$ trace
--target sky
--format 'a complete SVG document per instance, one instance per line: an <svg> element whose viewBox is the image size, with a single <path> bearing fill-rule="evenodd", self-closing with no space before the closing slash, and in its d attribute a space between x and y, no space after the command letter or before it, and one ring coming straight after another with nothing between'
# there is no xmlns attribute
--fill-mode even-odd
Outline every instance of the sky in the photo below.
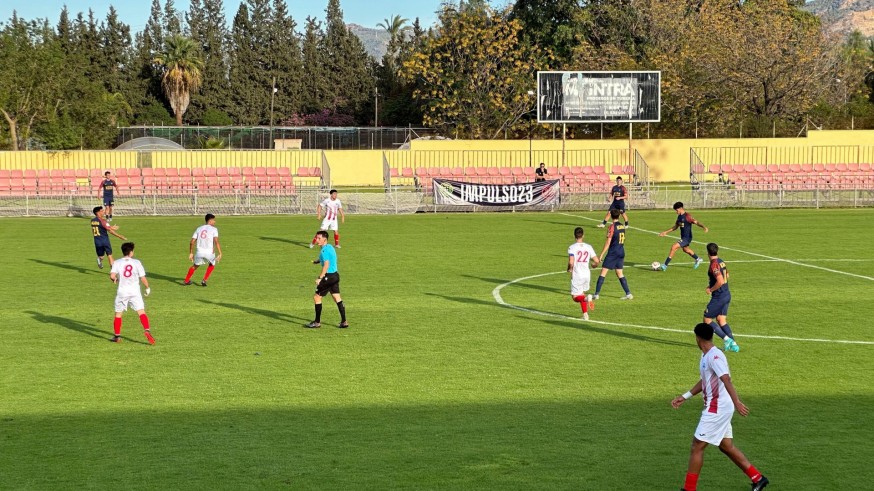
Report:
<svg viewBox="0 0 874 491"><path fill-rule="evenodd" d="M87 13L89 9L93 10L97 19L104 20L110 5L114 6L123 22L131 26L134 31L142 30L148 20L151 4L151 0L0 0L0 21L7 21L15 10L20 18L31 20L37 18L48 18L51 25L56 24L65 3L73 18L79 12ZM385 19L397 14L409 19L410 23L418 16L423 27L427 27L433 24L437 17L435 13L441 5L441 0L340 0L346 23L353 23L372 28ZM308 15L324 20L328 0L286 0L290 13L297 23L301 27ZM225 12L230 27L232 19L242 0L224 0ZM189 0L173 0L177 11L186 12L189 6ZM161 0L162 7L167 0Z"/></svg>

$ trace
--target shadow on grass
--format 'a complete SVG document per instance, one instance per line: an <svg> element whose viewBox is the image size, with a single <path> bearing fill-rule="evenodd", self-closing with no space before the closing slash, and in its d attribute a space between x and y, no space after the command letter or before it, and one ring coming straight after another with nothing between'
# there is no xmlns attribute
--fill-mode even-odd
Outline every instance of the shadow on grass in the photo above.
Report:
<svg viewBox="0 0 874 491"><path fill-rule="evenodd" d="M11 412L1 422L4 452L16 458L0 460L5 489L282 489L625 489L630 490L677 489L683 482L689 443L701 409L694 403L673 411L668 403L674 392L658 397L607 400L582 392L579 400L397 404L356 403L347 386L337 387L335 401L283 403L291 391L267 387L274 378L253 376L247 394L230 394L240 407L218 409L194 396L185 401L186 410L156 406L143 411L94 402L85 407L62 414ZM866 463L871 434L870 420L874 397L857 394L849 405L846 396L805 395L744 397L752 412L748 418L734 417L739 446L782 489L869 489L874 473ZM704 475L709 489L749 489L748 479L715 449L708 449ZM684 388L696 372L693 359L688 373L678 374ZM808 468L812 460L829 473L819 477ZM107 455L118 461L129 459L139 465L109 465ZM613 387L617 396L630 387Z"/></svg>
<svg viewBox="0 0 874 491"><path fill-rule="evenodd" d="M552 293L569 293L568 290L553 288L545 286L531 284L522 282L513 283L513 287L517 286ZM463 274L462 277L480 280L489 283L497 285L507 284L511 280L483 277L472 275ZM560 273L556 273L557 276Z"/></svg>
<svg viewBox="0 0 874 491"><path fill-rule="evenodd" d="M259 237L260 240L277 242L289 244L294 245L305 248L309 248L311 242L300 241L287 239L283 238L273 237L263 237Z"/></svg>
<svg viewBox="0 0 874 491"><path fill-rule="evenodd" d="M67 263L56 262L30 258L29 260L36 263L72 271L83 274L109 274L109 264L108 260L105 260L105 267L108 268L104 270L84 268Z"/></svg>
<svg viewBox="0 0 874 491"><path fill-rule="evenodd" d="M150 271L146 271L146 279L152 279L152 278L178 285L182 285L183 281L183 278L169 276L157 273Z"/></svg>
<svg viewBox="0 0 874 491"><path fill-rule="evenodd" d="M107 341L112 337L112 333L106 330L101 329L79 321L62 317L49 315L33 311L26 311L33 319L41 324L53 324L69 330L101 339ZM122 338L134 343L148 345L146 342L133 339L122 334Z"/></svg>
<svg viewBox="0 0 874 491"><path fill-rule="evenodd" d="M311 322L312 319L307 319L292 315L280 312L236 304L221 302L215 302L202 299L197 300L206 304L227 308L240 311L250 314L263 316L280 321L305 324Z"/></svg>
<svg viewBox="0 0 874 491"><path fill-rule="evenodd" d="M622 331L620 327L607 328L597 327L581 319L578 321L551 319L547 319L542 321L543 322L561 327L566 327L608 335L625 338L638 341L668 345L681 347L685 349L694 348L695 344L691 342L684 343L677 341L671 341Z"/></svg>

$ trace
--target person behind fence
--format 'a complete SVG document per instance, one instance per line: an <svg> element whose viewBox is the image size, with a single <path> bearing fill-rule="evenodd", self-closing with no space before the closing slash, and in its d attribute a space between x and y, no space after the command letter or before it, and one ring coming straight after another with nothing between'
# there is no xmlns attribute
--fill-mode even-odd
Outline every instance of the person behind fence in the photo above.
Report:
<svg viewBox="0 0 874 491"><path fill-rule="evenodd" d="M623 217L625 226L627 227L629 223L628 217L626 211L626 201L628 197L628 193L626 188L623 184L622 177L616 177L616 184L611 189L609 196L613 200L601 224L598 225L599 228L604 228L611 216L611 211L615 209L620 211L622 217Z"/></svg>
<svg viewBox="0 0 874 491"><path fill-rule="evenodd" d="M113 217L114 196L118 189L117 184L110 171L106 171L102 180L99 181L97 198L102 198L105 209L105 214L107 221L112 221Z"/></svg>
<svg viewBox="0 0 874 491"><path fill-rule="evenodd" d="M535 170L535 182L541 182L546 181L548 175L548 171L543 162L541 162L539 166Z"/></svg>

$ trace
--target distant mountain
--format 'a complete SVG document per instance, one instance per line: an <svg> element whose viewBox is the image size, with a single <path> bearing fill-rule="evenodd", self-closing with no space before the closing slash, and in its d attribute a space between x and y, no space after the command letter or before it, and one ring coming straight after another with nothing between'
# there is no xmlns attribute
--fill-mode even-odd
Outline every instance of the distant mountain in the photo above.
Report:
<svg viewBox="0 0 874 491"><path fill-rule="evenodd" d="M847 34L858 29L864 36L874 36L874 0L815 0L807 3L804 8L822 18L824 22L832 31Z"/></svg>
<svg viewBox="0 0 874 491"><path fill-rule="evenodd" d="M366 50L377 62L381 61L383 56L387 50L387 46L390 38L388 32L381 28L368 28L355 24L348 24L347 26L353 34L354 34L361 40L364 45Z"/></svg>

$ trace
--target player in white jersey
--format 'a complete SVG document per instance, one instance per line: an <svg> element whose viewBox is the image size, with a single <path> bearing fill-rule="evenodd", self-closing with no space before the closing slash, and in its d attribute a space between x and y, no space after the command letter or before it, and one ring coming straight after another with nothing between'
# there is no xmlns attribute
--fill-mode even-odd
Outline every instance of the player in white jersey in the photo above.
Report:
<svg viewBox="0 0 874 491"><path fill-rule="evenodd" d="M317 207L317 215L320 220L322 219L322 209L324 208L325 212L324 219L321 224L320 230L328 231L333 229L334 233L334 247L340 248L339 240L340 240L338 224L338 215L341 222L345 223L345 214L344 214L341 201L338 199L336 190L332 189L329 193L329 197L322 201ZM317 241L318 233L313 238L309 248L313 248Z"/></svg>
<svg viewBox="0 0 874 491"><path fill-rule="evenodd" d="M135 244L128 241L121 246L124 257L114 262L111 269L110 277L112 281L118 284L117 295L115 301L114 335L111 341L117 343L121 342L122 313L130 307L136 311L144 329L144 333L149 343L155 345L155 340L150 331L149 320L144 309L144 303L139 284L144 284L146 297L150 294L150 289L142 263L138 260L133 259Z"/></svg>
<svg viewBox="0 0 874 491"><path fill-rule="evenodd" d="M568 260L567 271L572 273L571 280L571 296L574 301L580 303L582 311L582 319L589 320L588 311L594 308L591 295L586 295L586 291L590 290L590 264L596 266L600 263L600 259L590 244L584 242L584 231L582 227L577 227L574 231L575 242L568 247Z"/></svg>
<svg viewBox="0 0 874 491"><path fill-rule="evenodd" d="M704 401L704 409L693 438L688 468L683 491L696 491L698 478L703 465L704 451L708 445L715 445L739 467L752 480L752 491L759 491L769 484L768 479L759 472L733 443L731 420L736 409L743 417L749 415L749 410L740 400L732 383L726 357L712 342L714 330L710 324L700 323L694 329L697 345L703 354L699 365L700 379L688 392L673 399L671 403L674 408L678 408L695 394L702 393Z"/></svg>
<svg viewBox="0 0 874 491"><path fill-rule="evenodd" d="M207 281L212 273L216 265L222 257L221 249L218 237L219 235L218 230L215 226L215 215L206 213L205 218L206 223L195 230L189 245L189 260L193 263L189 270L185 279L183 285L187 286L191 284L191 278L196 270L202 265L209 264L201 282L201 286L207 287Z"/></svg>

